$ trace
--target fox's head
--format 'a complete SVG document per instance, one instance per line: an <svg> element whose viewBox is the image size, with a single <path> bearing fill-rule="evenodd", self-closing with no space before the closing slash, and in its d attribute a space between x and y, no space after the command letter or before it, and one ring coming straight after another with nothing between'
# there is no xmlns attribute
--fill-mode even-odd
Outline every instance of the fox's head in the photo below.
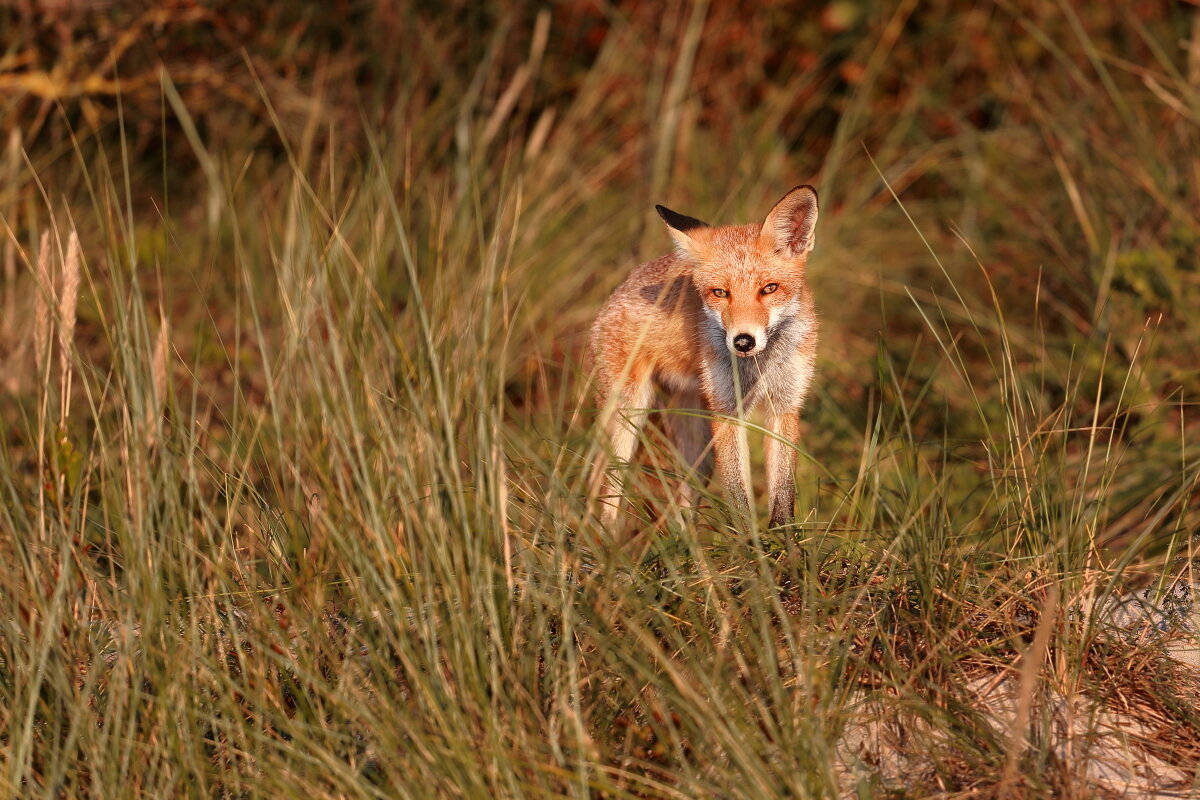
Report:
<svg viewBox="0 0 1200 800"><path fill-rule="evenodd" d="M714 227L661 206L655 207L667 225L681 256L690 267L691 277L701 296L702 306L710 319L724 331L726 347L741 358L755 356L763 352L775 330L801 310L801 294L805 289L805 264L814 242L814 230L818 214L818 195L810 185L793 188L773 208L762 225Z"/></svg>

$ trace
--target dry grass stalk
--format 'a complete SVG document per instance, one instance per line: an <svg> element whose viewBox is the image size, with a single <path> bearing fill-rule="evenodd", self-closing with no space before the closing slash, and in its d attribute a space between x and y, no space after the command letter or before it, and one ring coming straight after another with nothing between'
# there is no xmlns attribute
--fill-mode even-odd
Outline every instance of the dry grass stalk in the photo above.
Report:
<svg viewBox="0 0 1200 800"><path fill-rule="evenodd" d="M1039 683L1039 679L1057 617L1059 597L1057 587L1051 585L1035 633L1033 641L1021 659L1015 712L1010 730L1004 771L1001 782L1001 787L1008 788L1016 786L1020 757L1030 745L1029 729L1032 710Z"/></svg>
<svg viewBox="0 0 1200 800"><path fill-rule="evenodd" d="M34 347L38 381L44 381L46 364L48 358L50 345L49 341L50 321L49 300L53 292L50 262L50 239L48 230L43 232L40 240L37 265L34 322Z"/></svg>
<svg viewBox="0 0 1200 800"><path fill-rule="evenodd" d="M60 406L61 410L60 424L64 424L69 410L69 404L71 377L70 360L70 347L76 323L78 295L80 284L80 270L81 255L79 238L76 231L72 230L69 238L67 254L63 270L62 292L58 299L58 306L60 327L58 332L61 396Z"/></svg>
<svg viewBox="0 0 1200 800"><path fill-rule="evenodd" d="M166 402L167 366L167 356L169 337L169 325L160 308L160 326L152 357L151 369L152 395L146 411L145 424L149 444L154 444L158 437L158 426L154 423L160 417Z"/></svg>

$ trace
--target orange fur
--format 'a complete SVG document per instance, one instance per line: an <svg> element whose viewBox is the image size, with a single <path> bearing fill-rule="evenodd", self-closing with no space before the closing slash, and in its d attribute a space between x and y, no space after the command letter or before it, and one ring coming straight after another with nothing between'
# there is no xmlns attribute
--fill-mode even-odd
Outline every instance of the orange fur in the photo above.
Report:
<svg viewBox="0 0 1200 800"><path fill-rule="evenodd" d="M798 415L813 375L818 322L804 272L817 218L817 195L810 186L800 186L783 196L762 224L713 227L660 207L678 252L637 266L604 305L592 328L591 341L603 409L601 416L611 455L619 466L633 456L640 427L657 388L694 407L698 399L713 416L705 425L674 421L672 433L688 467L707 477L710 448L732 503L747 511L750 496L744 429L734 421L761 409L776 440L767 440L767 463L772 526L792 520ZM604 457L595 465L602 493L601 519L608 528L615 524L623 482Z"/></svg>

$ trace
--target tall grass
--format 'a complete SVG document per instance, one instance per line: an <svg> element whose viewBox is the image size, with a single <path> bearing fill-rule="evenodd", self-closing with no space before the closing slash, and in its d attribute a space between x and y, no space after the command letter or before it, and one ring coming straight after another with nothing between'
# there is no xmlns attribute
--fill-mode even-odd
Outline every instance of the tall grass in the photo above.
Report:
<svg viewBox="0 0 1200 800"><path fill-rule="evenodd" d="M1105 633L1104 604L1192 551L1200 457L1193 439L1195 247L1200 238L1196 76L1163 31L1191 30L1178 18L1131 30L1154 63L1131 64L1104 25L1090 32L1070 5L1009 7L940 25L908 4L870 11L864 36L835 43L856 68L835 81L820 62L781 73L751 105L725 95L720 51L702 45L733 22L724 5L674 5L658 27L618 14L585 72L554 61L555 16L512 16L466 70L453 66L462 41L448 23L407 34L390 123L344 134L317 115L295 131L260 83L264 113L275 120L279 157L209 149L181 94L164 81L163 108L182 133L162 167L161 197L130 150L125 126L79 137L60 160L22 159L0 208L31 312L11 329L0 446L0 706L0 781L13 797L464 797L1089 796L1117 785L1196 787L1197 678L1149 642ZM670 513L676 462L655 424L627 481L643 548L616 551L586 506L595 409L583 348L590 316L633 263L669 247L645 201L661 199L713 221L757 219L786 187L812 180L826 202L810 270L823 320L821 379L806 414L795 526L742 531L713 492L695 518ZM978 126L953 82L986 66L997 112ZM964 31L982 36L991 65L950 58L945 75L925 63ZM841 109L829 129L797 123L808 106ZM928 82L922 93L896 90L895 74L904 68Z"/></svg>

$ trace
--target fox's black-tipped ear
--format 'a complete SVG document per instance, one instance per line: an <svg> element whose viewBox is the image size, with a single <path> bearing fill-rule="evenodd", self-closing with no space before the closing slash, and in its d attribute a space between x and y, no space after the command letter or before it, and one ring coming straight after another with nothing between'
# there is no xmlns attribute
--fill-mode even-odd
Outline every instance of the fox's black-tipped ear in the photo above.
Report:
<svg viewBox="0 0 1200 800"><path fill-rule="evenodd" d="M774 250L788 257L798 258L812 251L815 239L815 226L818 215L818 199L816 191L812 186L802 185L792 189L776 204L764 222L760 234L760 241L764 247Z"/></svg>
<svg viewBox="0 0 1200 800"><path fill-rule="evenodd" d="M708 227L706 223L673 211L661 205L656 205L655 209L666 224L680 254L685 257L695 257L694 247L696 243L693 236L697 231Z"/></svg>
<svg viewBox="0 0 1200 800"><path fill-rule="evenodd" d="M657 212L664 221L671 229L685 234L696 228L708 227L707 223L701 221L678 213L661 205L656 205L655 208Z"/></svg>

